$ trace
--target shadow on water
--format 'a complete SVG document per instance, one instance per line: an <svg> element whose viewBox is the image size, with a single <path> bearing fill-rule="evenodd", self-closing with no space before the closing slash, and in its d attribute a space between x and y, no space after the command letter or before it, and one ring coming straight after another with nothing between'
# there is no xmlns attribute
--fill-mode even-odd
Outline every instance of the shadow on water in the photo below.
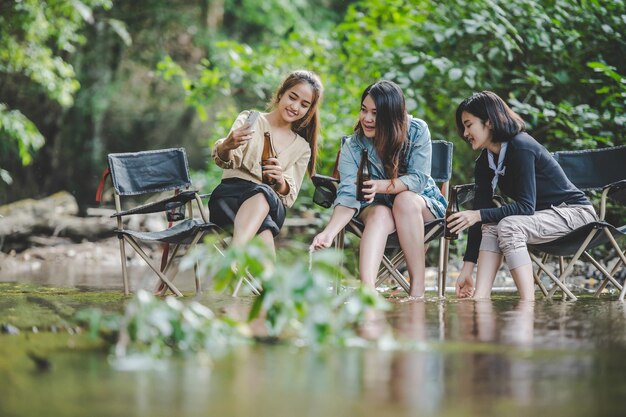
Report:
<svg viewBox="0 0 626 417"><path fill-rule="evenodd" d="M46 372L36 372L29 360L17 358L12 365L0 365L0 416L62 415L125 416L219 415L224 416L388 416L407 415L440 416L514 416L532 413L554 416L624 415L623 399L626 392L626 310L624 304L606 299L583 298L574 303L540 300L535 303L521 303L512 295L499 295L492 301L460 301L448 296L447 300L428 299L411 303L395 302L386 317L403 348L338 348L306 349L283 345L260 345L236 348L210 360L201 356L179 357L165 361L157 369L129 372L119 371L108 364L106 353L92 350L73 352L62 349L50 354L52 368ZM0 335L1 344L12 343L12 336Z"/></svg>

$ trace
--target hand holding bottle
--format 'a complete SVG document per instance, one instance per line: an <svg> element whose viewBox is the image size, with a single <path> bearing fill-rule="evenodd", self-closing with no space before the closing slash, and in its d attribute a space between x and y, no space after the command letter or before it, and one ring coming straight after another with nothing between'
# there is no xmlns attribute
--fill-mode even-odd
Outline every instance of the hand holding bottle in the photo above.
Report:
<svg viewBox="0 0 626 417"><path fill-rule="evenodd" d="M360 192L361 198L360 196L359 201L362 201L370 203L373 201L375 196L377 192L377 180L368 180L362 182Z"/></svg>
<svg viewBox="0 0 626 417"><path fill-rule="evenodd" d="M468 210L464 211L458 212L446 219L447 225L452 232L457 234L462 231L481 221L481 216L479 210Z"/></svg>
<svg viewBox="0 0 626 417"><path fill-rule="evenodd" d="M283 186L285 182L285 179L283 174L283 170L278 159L274 157L263 161L262 166L262 172L263 182L269 185L272 185L276 190L280 190Z"/></svg>

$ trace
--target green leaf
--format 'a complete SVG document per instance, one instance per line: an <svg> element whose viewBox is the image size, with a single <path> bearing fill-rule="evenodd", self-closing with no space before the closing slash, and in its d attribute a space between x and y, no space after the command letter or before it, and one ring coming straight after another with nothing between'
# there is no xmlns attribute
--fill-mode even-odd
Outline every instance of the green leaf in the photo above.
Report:
<svg viewBox="0 0 626 417"><path fill-rule="evenodd" d="M125 23L117 19L107 19L107 23L122 40L127 47L130 47L132 44L132 38L126 27Z"/></svg>

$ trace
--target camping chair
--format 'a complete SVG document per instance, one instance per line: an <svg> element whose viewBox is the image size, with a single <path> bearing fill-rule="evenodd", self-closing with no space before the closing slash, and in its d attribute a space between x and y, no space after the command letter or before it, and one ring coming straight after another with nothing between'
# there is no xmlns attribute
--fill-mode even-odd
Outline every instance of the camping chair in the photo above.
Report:
<svg viewBox="0 0 626 417"><path fill-rule="evenodd" d="M594 296L599 295L609 282L621 291L620 300L624 299L625 290L614 277L620 266L626 263L626 255L616 241L626 234L626 225L617 228L605 220L607 203L607 197L620 205L626 205L626 145L611 148L576 151L558 151L553 156L563 169L568 178L575 186L584 191L602 191L600 203L599 220L581 227L553 241L537 245L529 245L531 259L540 268L534 279L544 294L550 298L560 288L570 300L577 300L564 284L566 279L571 273L574 265L581 257L590 262L605 278ZM590 255L589 250L609 242L619 258L617 262L610 272ZM559 256L559 277L555 276L544 264L548 256ZM555 284L548 292L538 279L539 271L545 272ZM541 260L533 251L541 252L545 255ZM563 257L572 257L565 266Z"/></svg>
<svg viewBox="0 0 626 417"><path fill-rule="evenodd" d="M452 167L453 144L448 141L432 141L431 170L431 176L435 181L442 184L443 195L447 198L449 181L451 177ZM399 251L390 259L387 255L383 255L382 265L379 271L376 284L377 288L386 279L391 277L408 293L410 289L410 284L399 270L406 262L404 255L400 247L397 233L392 233L388 238L385 249L394 249ZM425 223L425 243L440 239L440 246L438 270L438 295L442 297L445 290L445 277L447 273L447 266L449 246L449 241L443 239L444 219L442 218ZM338 152L333 176L314 175L312 179L315 189L313 200L317 204L325 208L330 208L336 196L337 188L339 182L337 166L339 158ZM342 232L336 237L334 245L336 249L343 250L345 244L344 239L346 230L361 238L364 225L360 220L353 218Z"/></svg>
<svg viewBox="0 0 626 417"><path fill-rule="evenodd" d="M191 184L186 154L183 148L168 149L127 153L113 153L108 155L108 168L113 184L116 213L111 216L117 218L117 227L114 231L119 240L124 290L125 295L129 294L128 276L125 243L129 244L157 275L164 286L163 293L168 289L178 296L182 296L181 292L172 284L176 271L168 279L168 274L181 245L187 245L189 249L193 248L205 234L218 232L220 228L208 221L208 217L203 208L202 200L197 191L189 190ZM160 231L150 232L134 230L124 228L123 218L130 215L145 215L150 213L165 213L170 227ZM122 197L151 195L174 190L173 196L122 211ZM150 242L159 242L165 245L160 268L155 265L140 245L139 241ZM202 219L193 218L192 201L196 202ZM195 275L196 293L201 290L196 268L194 268ZM170 244L174 245L171 255L168 255ZM187 208L188 218L185 218L185 208Z"/></svg>

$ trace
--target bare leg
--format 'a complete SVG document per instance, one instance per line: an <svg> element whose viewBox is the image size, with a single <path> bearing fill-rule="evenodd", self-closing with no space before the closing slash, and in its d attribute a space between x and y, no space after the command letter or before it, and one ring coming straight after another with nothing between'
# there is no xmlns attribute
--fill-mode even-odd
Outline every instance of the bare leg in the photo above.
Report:
<svg viewBox="0 0 626 417"><path fill-rule="evenodd" d="M232 245L236 246L240 246L251 240L256 234L263 221L269 212L269 205L265 197L262 193L257 193L246 200L240 207L236 214L234 221L234 231L232 241Z"/></svg>
<svg viewBox="0 0 626 417"><path fill-rule="evenodd" d="M521 301L535 301L535 293L533 273L532 264L527 264L518 267L510 271L519 293Z"/></svg>
<svg viewBox="0 0 626 417"><path fill-rule="evenodd" d="M423 297L425 289L425 256L424 233L424 222L435 219L433 215L428 208L423 198L415 193L408 191L397 194L393 206L393 214L398 236L407 264L411 284L409 296L414 297Z"/></svg>
<svg viewBox="0 0 626 417"><path fill-rule="evenodd" d="M497 272L502 262L503 255L501 254L489 251L482 250L479 252L478 265L476 279L476 289L474 295L474 299L489 299L495 278Z"/></svg>
<svg viewBox="0 0 626 417"><path fill-rule="evenodd" d="M363 232L360 244L359 267L361 279L364 285L374 289L378 270L383 256L386 243L389 234L393 233L395 229L392 213L390 208L380 205L374 205L368 207L362 212L361 217L365 224L365 228Z"/></svg>
<svg viewBox="0 0 626 417"><path fill-rule="evenodd" d="M271 252L275 260L276 252L275 254L275 249L274 238L272 232L269 230L265 230L259 234L260 238L261 238L265 245Z"/></svg>

